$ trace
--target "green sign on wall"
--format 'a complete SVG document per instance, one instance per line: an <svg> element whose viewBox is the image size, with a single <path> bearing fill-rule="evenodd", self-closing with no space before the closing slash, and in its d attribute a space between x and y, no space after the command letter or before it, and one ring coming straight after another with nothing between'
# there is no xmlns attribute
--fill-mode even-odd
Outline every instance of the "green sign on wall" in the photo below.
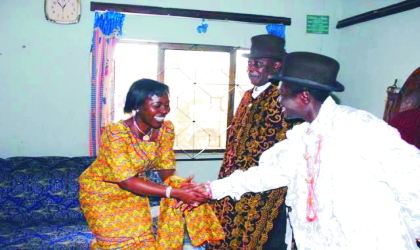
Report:
<svg viewBox="0 0 420 250"><path fill-rule="evenodd" d="M318 34L328 34L329 32L329 16L309 15L307 15L307 26L306 31L307 33Z"/></svg>

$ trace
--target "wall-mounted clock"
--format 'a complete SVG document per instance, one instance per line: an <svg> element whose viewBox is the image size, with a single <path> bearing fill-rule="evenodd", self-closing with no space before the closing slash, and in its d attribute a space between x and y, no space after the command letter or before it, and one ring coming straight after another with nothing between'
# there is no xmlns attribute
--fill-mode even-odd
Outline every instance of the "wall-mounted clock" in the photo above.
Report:
<svg viewBox="0 0 420 250"><path fill-rule="evenodd" d="M45 15L47 20L55 23L64 24L71 24L78 23L80 19L81 13L81 0L45 0Z"/></svg>

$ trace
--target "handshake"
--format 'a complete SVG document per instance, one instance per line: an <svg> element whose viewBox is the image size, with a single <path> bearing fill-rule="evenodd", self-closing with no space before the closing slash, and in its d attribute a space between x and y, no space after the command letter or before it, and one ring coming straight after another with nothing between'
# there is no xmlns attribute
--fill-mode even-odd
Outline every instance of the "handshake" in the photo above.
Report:
<svg viewBox="0 0 420 250"><path fill-rule="evenodd" d="M197 183L192 180L194 178L191 176L175 186L177 186L170 192L174 195L167 195L168 198L173 197L179 200L176 207L181 207L182 211L185 211L186 209L190 210L206 202L210 199L212 199L212 194L210 184L210 182L202 183Z"/></svg>

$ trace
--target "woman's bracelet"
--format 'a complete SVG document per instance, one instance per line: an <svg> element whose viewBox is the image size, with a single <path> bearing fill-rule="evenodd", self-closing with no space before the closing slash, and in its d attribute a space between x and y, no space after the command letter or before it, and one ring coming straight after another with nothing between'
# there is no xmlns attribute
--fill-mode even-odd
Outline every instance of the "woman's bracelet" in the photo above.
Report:
<svg viewBox="0 0 420 250"><path fill-rule="evenodd" d="M206 182L204 185L205 189L207 193L207 197L208 195L211 199L212 197L211 184L210 182Z"/></svg>
<svg viewBox="0 0 420 250"><path fill-rule="evenodd" d="M166 188L166 193L165 193L167 198L172 198L170 196L172 188L173 187L169 186Z"/></svg>

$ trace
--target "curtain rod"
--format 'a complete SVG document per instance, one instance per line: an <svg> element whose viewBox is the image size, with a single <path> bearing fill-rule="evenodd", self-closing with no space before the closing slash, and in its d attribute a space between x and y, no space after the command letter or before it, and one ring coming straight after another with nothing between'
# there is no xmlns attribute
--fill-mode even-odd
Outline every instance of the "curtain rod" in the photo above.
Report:
<svg viewBox="0 0 420 250"><path fill-rule="evenodd" d="M346 27L360 23L387 16L395 14L409 10L419 7L420 7L420 0L408 0L399 3L382 8L368 12L358 15L345 19L342 20L338 22L336 28L338 29Z"/></svg>
<svg viewBox="0 0 420 250"><path fill-rule="evenodd" d="M291 25L291 18L260 15L259 15L212 11L207 11L187 9L169 8L150 6L134 5L110 3L95 2L91 2L91 11L115 11L123 13L137 14L150 15L158 15L174 17L183 17L205 19L211 20L234 21L250 23L261 24L276 24Z"/></svg>

